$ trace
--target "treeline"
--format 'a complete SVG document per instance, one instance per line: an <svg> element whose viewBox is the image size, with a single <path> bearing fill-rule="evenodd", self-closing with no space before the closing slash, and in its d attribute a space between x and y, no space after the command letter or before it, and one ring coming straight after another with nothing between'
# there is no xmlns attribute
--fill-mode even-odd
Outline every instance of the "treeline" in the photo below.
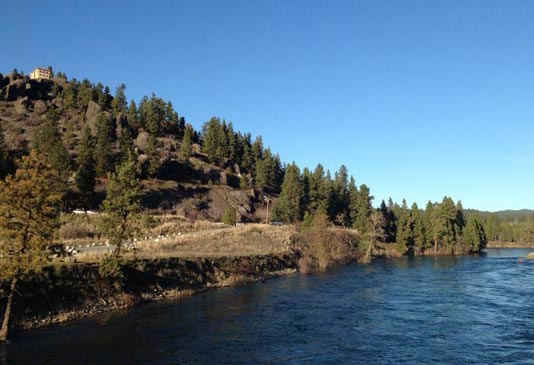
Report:
<svg viewBox="0 0 534 365"><path fill-rule="evenodd" d="M424 210L420 209L414 201L409 209L404 199L400 206L389 199L387 206L383 200L378 210L384 218L384 236L386 242L394 242L401 247L405 247L412 252L438 251L445 252L476 252L485 247L487 243L486 233L479 217L475 215L466 216L460 201L456 203L449 197L444 197L441 202L428 202Z"/></svg>
<svg viewBox="0 0 534 365"><path fill-rule="evenodd" d="M468 215L475 215L479 216L489 241L513 242L532 243L534 242L534 212L530 211L506 212L500 212L496 213L492 212L468 211Z"/></svg>
<svg viewBox="0 0 534 365"><path fill-rule="evenodd" d="M44 122L34 130L30 147L45 158L45 162L60 172L66 199L87 208L98 205L95 189L98 178L104 178L116 169L117 165L134 156L138 163L139 177L169 179L181 172L169 171L168 166L181 167L170 163L175 160L187 165L193 156L205 160L239 177L240 188L255 188L270 206L270 220L289 223L302 222L308 224L318 212L324 213L332 224L356 229L362 234L372 234L374 239L395 243L410 250L422 252L429 250L453 251L467 247L475 251L486 243L485 229L489 230L488 220L475 217L466 220L461 205L445 197L441 203L428 203L424 212L415 204L408 208L405 201L399 205L391 201L375 210L372 205L373 197L365 183L358 186L343 164L333 175L319 163L312 172L307 168L302 169L294 163L286 164L264 144L261 135L253 139L251 134L235 131L232 123L215 117L206 122L198 132L175 111L171 102L152 95L143 97L137 104L134 100L127 101L124 84L119 85L112 96L109 88L89 81L68 80L65 74L58 72L52 82L50 97L56 101L50 104ZM66 127L60 128L59 121L74 110L84 114L92 102L100 107L93 127L87 121L81 131L69 131ZM0 143L0 174L5 176L13 165L4 143Z"/></svg>

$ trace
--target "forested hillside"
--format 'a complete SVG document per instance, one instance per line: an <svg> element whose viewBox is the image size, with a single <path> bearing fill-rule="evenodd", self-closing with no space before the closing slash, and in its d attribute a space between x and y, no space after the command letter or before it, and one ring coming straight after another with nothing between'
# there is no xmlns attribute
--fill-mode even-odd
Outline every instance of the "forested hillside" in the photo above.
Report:
<svg viewBox="0 0 534 365"><path fill-rule="evenodd" d="M172 103L152 94L137 101L127 99L125 84L118 85L112 94L109 87L86 80L69 79L59 71L49 80L32 80L15 70L4 76L0 74L0 168L1 177L15 173L18 159L33 150L60 175L64 212L76 209L100 209L109 177L119 164L133 155L137 164L137 172L142 184L142 207L180 213L192 219L203 218L218 221L231 214L239 221L262 222L266 220L310 225L317 212L325 213L332 224L353 228L372 241L396 242L400 251L407 249L414 252L435 251L452 252L477 250L485 245L486 237L481 220L475 214L466 219L461 204L446 196L441 203L429 203L423 211L414 203L409 209L406 203L383 202L377 210L372 205L373 197L368 186L356 182L343 165L332 174L319 164L312 170L302 169L294 163L285 164L278 155L267 147L261 137L237 131L232 123L214 116L197 131L175 110Z"/></svg>

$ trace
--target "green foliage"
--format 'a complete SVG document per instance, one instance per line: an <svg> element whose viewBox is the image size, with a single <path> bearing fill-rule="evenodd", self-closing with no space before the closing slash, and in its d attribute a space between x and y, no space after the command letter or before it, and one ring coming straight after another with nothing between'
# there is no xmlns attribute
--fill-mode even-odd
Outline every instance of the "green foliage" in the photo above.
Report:
<svg viewBox="0 0 534 365"><path fill-rule="evenodd" d="M116 89L115 97L113 98L112 103L113 116L117 116L120 114L125 115L126 113L127 104L125 92L126 87L124 83L121 83Z"/></svg>
<svg viewBox="0 0 534 365"><path fill-rule="evenodd" d="M60 181L63 182L63 188L65 188L65 184L70 174L70 162L68 154L62 142L61 135L57 126L57 122L50 120L55 118L55 114L53 113L49 115L48 120L34 131L31 142L31 148L44 158L45 162L58 172Z"/></svg>
<svg viewBox="0 0 534 365"><path fill-rule="evenodd" d="M138 112L136 104L134 100L131 100L128 109L127 119L129 127L135 130L138 130L141 126L139 119Z"/></svg>
<svg viewBox="0 0 534 365"><path fill-rule="evenodd" d="M97 115L96 124L97 129L96 140L94 155L96 169L97 176L104 176L105 174L113 169L113 159L112 142L114 138L114 132L110 121L105 114L101 113Z"/></svg>
<svg viewBox="0 0 534 365"><path fill-rule="evenodd" d="M274 204L271 213L272 220L277 221L283 221L288 223L292 223L300 220L302 215L302 195L303 197L302 183L299 169L295 163L294 163L286 167L281 194Z"/></svg>
<svg viewBox="0 0 534 365"><path fill-rule="evenodd" d="M117 165L116 171L108 175L109 180L106 190L106 197L102 205L103 216L101 224L101 229L104 234L109 240L110 244L115 246L115 255L119 256L122 245L125 241L132 238L134 234L138 229L137 222L139 219L141 186L138 178L137 163L133 157Z"/></svg>
<svg viewBox="0 0 534 365"><path fill-rule="evenodd" d="M464 241L468 246L472 252L477 252L481 249L485 248L487 243L486 235L482 226L477 217L473 215L468 218L464 236Z"/></svg>
<svg viewBox="0 0 534 365"><path fill-rule="evenodd" d="M78 167L76 175L76 185L82 199L82 201L86 208L88 207L90 198L94 191L96 180L96 176L95 163L93 157L94 147L90 129L87 124L82 133L78 147L77 156L77 161Z"/></svg>
<svg viewBox="0 0 534 365"><path fill-rule="evenodd" d="M166 103L161 98L157 98L153 93L150 99L145 96L141 101L139 105L139 112L141 121L141 125L148 131L152 134L159 135L165 132L166 122L166 115L168 115L168 111L166 111Z"/></svg>
<svg viewBox="0 0 534 365"><path fill-rule="evenodd" d="M156 138L152 134L148 138L146 152L147 157L146 164L146 170L149 177L155 177L156 173L161 165L160 160L160 155L158 149L158 143Z"/></svg>
<svg viewBox="0 0 534 365"><path fill-rule="evenodd" d="M187 162L191 156L192 155L193 137L193 130L192 126L188 125L185 128L184 136L181 142L179 152L179 157L182 162Z"/></svg>
<svg viewBox="0 0 534 365"><path fill-rule="evenodd" d="M236 217L237 213L234 207L230 205L227 205L224 211L221 219L223 223L229 225L234 226L236 223Z"/></svg>
<svg viewBox="0 0 534 365"><path fill-rule="evenodd" d="M220 165L226 160L228 153L228 140L222 123L219 118L213 117L203 127L203 148L209 159L212 163Z"/></svg>
<svg viewBox="0 0 534 365"><path fill-rule="evenodd" d="M121 265L123 264L123 260L115 255L111 254L112 255L106 255L101 259L99 263L98 270L100 277L105 278L116 279L120 279L124 277Z"/></svg>
<svg viewBox="0 0 534 365"><path fill-rule="evenodd" d="M119 159L121 162L133 157L137 158L137 155L135 149L133 140L129 128L124 128L121 132L119 139L119 151L120 157Z"/></svg>
<svg viewBox="0 0 534 365"><path fill-rule="evenodd" d="M369 188L364 184L360 185L360 186L356 201L356 207L351 209L351 210L355 211L354 216L353 227L364 235L367 230L369 218L373 210L371 203L374 198L370 193Z"/></svg>
<svg viewBox="0 0 534 365"><path fill-rule="evenodd" d="M14 176L7 176L5 180L0 182L0 234L0 280L32 271L38 271L46 261L46 250L51 243L59 227L59 221L61 194L57 189L57 184L53 183L57 178L57 173L45 160L44 156L38 155L35 151L31 151L30 155L22 158Z"/></svg>

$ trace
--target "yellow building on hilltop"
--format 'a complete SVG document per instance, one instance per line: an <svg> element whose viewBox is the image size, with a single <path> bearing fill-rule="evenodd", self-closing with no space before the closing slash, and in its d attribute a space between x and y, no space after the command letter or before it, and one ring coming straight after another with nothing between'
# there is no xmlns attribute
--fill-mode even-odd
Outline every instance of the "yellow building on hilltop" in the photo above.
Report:
<svg viewBox="0 0 534 365"><path fill-rule="evenodd" d="M36 68L32 71L30 73L30 79L45 79L49 80L51 77L51 70L50 68L46 69L37 67L39 68Z"/></svg>

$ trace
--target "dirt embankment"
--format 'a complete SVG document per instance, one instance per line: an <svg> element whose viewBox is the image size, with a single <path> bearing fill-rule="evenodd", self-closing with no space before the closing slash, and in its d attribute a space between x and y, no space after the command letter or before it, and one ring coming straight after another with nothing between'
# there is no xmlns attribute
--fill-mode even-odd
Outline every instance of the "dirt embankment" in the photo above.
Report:
<svg viewBox="0 0 534 365"><path fill-rule="evenodd" d="M119 279L102 279L98 273L98 264L86 264L66 265L47 268L41 275L27 278L20 282L11 324L14 329L28 329L81 318L111 310L128 308L149 301L186 296L210 288L230 286L264 280L268 278L293 273L297 270L298 253L284 253L286 254L242 257L223 257L208 259L190 259L172 258L130 261L123 268L123 277ZM7 289L7 283L3 283L2 289ZM1 302L0 308L6 304Z"/></svg>

